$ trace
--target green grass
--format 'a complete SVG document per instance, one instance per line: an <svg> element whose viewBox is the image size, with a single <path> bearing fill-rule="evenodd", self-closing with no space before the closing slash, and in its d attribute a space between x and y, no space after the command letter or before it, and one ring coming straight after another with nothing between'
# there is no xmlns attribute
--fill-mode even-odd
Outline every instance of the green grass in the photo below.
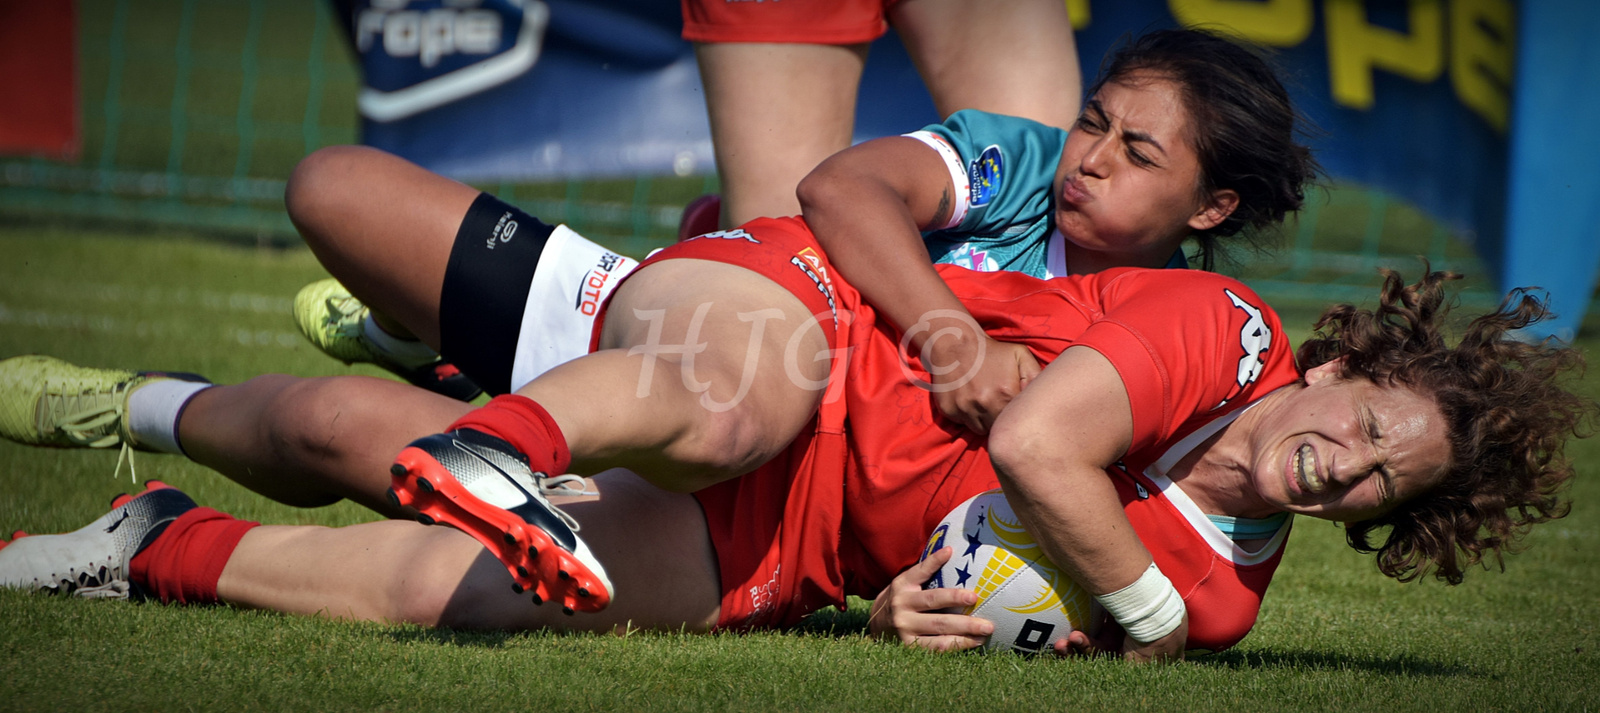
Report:
<svg viewBox="0 0 1600 713"><path fill-rule="evenodd" d="M1104 660L1028 659L1014 656L932 655L864 638L864 604L818 616L798 631L709 637L646 633L627 637L427 630L409 626L343 622L228 609L83 601L0 591L0 709L187 709L898 710L971 708L981 710L1580 710L1600 708L1600 454L1600 442L1590 439L1573 448L1580 468L1572 516L1535 531L1527 552L1509 559L1507 572L1473 572L1463 587L1392 583L1342 543L1342 530L1317 520L1300 521L1255 631L1234 650L1174 667L1140 667ZM299 286L324 273L306 251L253 249L182 237L0 228L0 356L39 351L94 365L192 370L229 383L269 370L310 376L352 371L314 351L294 334L287 302ZM46 532L74 529L105 511L107 498L132 486L114 479L115 452L36 449L0 442L0 527ZM275 505L180 457L140 454L139 477L162 477L209 505L265 522L340 525L371 519L367 511L345 504L310 511ZM1289 324L1305 324L1308 312L1286 314Z"/></svg>

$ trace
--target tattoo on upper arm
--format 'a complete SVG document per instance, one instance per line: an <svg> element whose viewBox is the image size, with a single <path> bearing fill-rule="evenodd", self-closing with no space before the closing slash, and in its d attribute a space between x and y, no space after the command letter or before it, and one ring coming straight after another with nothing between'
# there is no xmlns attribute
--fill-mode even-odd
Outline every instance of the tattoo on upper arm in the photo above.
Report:
<svg viewBox="0 0 1600 713"><path fill-rule="evenodd" d="M952 198L951 189L947 187L944 188L933 220L930 225L935 226L942 227L948 222L950 215Z"/></svg>

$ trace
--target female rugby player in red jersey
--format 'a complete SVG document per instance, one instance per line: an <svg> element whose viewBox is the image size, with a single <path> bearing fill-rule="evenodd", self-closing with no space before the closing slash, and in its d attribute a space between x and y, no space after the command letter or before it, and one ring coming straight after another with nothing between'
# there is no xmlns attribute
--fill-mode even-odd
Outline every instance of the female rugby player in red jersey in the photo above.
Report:
<svg viewBox="0 0 1600 713"><path fill-rule="evenodd" d="M199 507L171 489L150 491L120 505L104 521L68 535L22 538L0 550L0 581L16 586L111 595L137 585L168 601L214 601L286 611L457 626L604 629L626 626L703 629L785 625L848 594L879 594L875 630L934 647L970 647L988 631L985 621L922 612L970 601L970 591L911 592L923 535L955 503L998 482L1049 555L1098 596L1129 634L1120 647L1131 657L1178 655L1188 648L1224 649L1247 633L1282 550L1286 522L1264 541L1228 542L1205 516L1260 518L1287 512L1348 522L1353 546L1377 551L1380 570L1405 579L1430 571L1457 583L1465 567L1508 544L1523 525L1562 514L1557 489L1572 473L1560 450L1593 404L1556 384L1580 358L1569 349L1507 341L1503 336L1543 315L1530 298L1474 322L1457 347L1443 341L1443 274L1407 288L1391 275L1377 312L1332 308L1294 366L1276 318L1244 285L1208 273L1123 270L1056 280L942 269L973 314L991 332L1025 344L1050 365L1002 416L987 442L938 423L918 384L928 376L842 278L824 296L812 281L814 247L796 221L758 221L745 228L751 240L694 240L670 249L637 271L611 300L608 317L662 308L667 339L642 344L671 347L705 303L702 337L749 345L750 327L730 333L738 313L798 311L804 325L756 348L756 366L812 393L812 406L757 396L763 408L815 413L786 444L764 432L774 421L741 403L738 383L710 383L691 404L651 386L694 376L680 360L660 369L665 352L625 348L632 325L603 327L599 352L549 373L403 453L396 489L428 515L473 534L394 521L342 528L257 527ZM580 473L623 462L588 481L598 492L546 502L539 487L568 464ZM855 349L832 382L808 371L803 358L841 346ZM748 431L708 440L692 427L712 413L732 413ZM566 607L589 610L615 592L613 605L566 620L557 606L534 607L516 580ZM443 397L406 387L395 409ZM583 524L582 537L551 523L562 511ZM493 516L507 507L519 528L500 528ZM623 442L642 433L663 438L647 446ZM754 460L761 465L742 478L725 479ZM542 551L530 560L518 550L530 540ZM765 260L776 251L807 264ZM1091 647L1078 633L1061 647Z"/></svg>

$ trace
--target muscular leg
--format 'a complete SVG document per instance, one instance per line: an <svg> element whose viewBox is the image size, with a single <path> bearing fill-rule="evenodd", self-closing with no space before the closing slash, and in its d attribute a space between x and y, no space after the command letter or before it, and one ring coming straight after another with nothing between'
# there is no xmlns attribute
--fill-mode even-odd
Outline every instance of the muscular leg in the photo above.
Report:
<svg viewBox="0 0 1600 713"><path fill-rule="evenodd" d="M826 340L804 304L781 286L749 270L715 262L674 260L653 265L620 288L612 303L600 352L563 365L525 387L522 393L545 406L561 428L574 455L573 471L592 472L621 464L644 473L660 486L688 492L748 471L784 449L813 415L829 365L814 358L826 351ZM393 457L411 441L442 430L471 409L467 404L391 381L362 377L298 378L271 374L241 384L207 389L190 401L179 423L179 441L192 459L267 497L295 506L320 506L346 497L391 517L409 516L385 499ZM632 346L688 344L700 313L694 342L706 345L698 353L629 353ZM658 334L641 314L659 313ZM640 386L648 373L649 383L641 397Z"/></svg>
<svg viewBox="0 0 1600 713"><path fill-rule="evenodd" d="M857 88L867 53L867 45L820 45L789 43L697 43L696 52L706 96L716 160L723 188L722 227L732 227L758 217L779 217L799 214L800 207L794 191L799 181L824 158L851 145Z"/></svg>
<svg viewBox="0 0 1600 713"><path fill-rule="evenodd" d="M1065 4L1059 0L901 0L890 7L889 16L930 91L941 117L968 108L1025 117L1062 128L1070 128L1079 111L1082 91L1081 69ZM982 38L1006 38L1003 52Z"/></svg>
<svg viewBox="0 0 1600 713"><path fill-rule="evenodd" d="M565 616L557 605L533 606L526 595L514 595L506 569L475 541L458 531L396 520L334 529L315 527L258 527L244 537L223 571L217 590L223 601L245 607L347 618L473 628L527 629L544 627L604 631L625 627L706 630L717 620L721 595L718 569L703 515L692 496L663 492L624 470L613 470L591 480L601 495L557 500L564 510L582 522L584 539L607 562L618 599L600 613Z"/></svg>
<svg viewBox="0 0 1600 713"><path fill-rule="evenodd" d="M179 438L188 456L256 492L282 503L304 507L322 506L345 497L393 518L409 515L388 503L384 494L390 483L389 467L397 453L412 440L439 431L472 408L467 404L393 381L357 376L306 379L270 374L240 384L210 388L197 394L185 409L179 424Z"/></svg>
<svg viewBox="0 0 1600 713"><path fill-rule="evenodd" d="M814 415L827 374L826 339L806 305L782 286L750 270L718 262L678 259L648 265L621 286L611 301L598 352L561 365L518 391L542 405L556 421L572 452L574 472L582 473L609 466L628 467L663 488L688 492L748 472L785 448ZM672 345L697 344L691 355Z"/></svg>
<svg viewBox="0 0 1600 713"><path fill-rule="evenodd" d="M433 348L439 348L439 302L449 257L459 226L479 191L376 149L354 146L322 148L299 162L288 183L285 200L289 216L321 263L357 297L374 310L374 318L390 333L409 332Z"/></svg>

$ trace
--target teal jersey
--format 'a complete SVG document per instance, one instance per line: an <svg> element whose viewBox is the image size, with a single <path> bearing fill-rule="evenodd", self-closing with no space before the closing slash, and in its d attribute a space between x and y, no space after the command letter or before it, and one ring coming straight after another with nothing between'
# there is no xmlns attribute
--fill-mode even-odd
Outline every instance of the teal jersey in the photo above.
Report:
<svg viewBox="0 0 1600 713"><path fill-rule="evenodd" d="M1023 118L963 109L944 121L908 135L934 148L944 159L956 191L948 224L922 234L933 262L951 264L979 271L1014 271L1045 279L1066 275L1064 239L1053 225L1054 178L1069 132ZM1186 267L1181 250L1166 267Z"/></svg>

